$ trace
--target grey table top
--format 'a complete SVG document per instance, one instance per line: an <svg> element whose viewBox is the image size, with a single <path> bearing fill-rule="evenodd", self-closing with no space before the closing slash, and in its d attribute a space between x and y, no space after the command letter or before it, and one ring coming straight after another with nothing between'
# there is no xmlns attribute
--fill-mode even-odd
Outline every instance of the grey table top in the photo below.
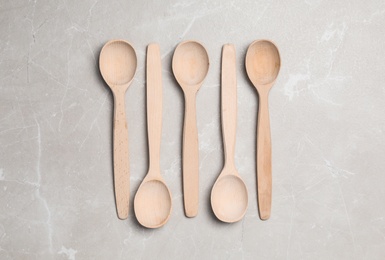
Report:
<svg viewBox="0 0 385 260"><path fill-rule="evenodd" d="M385 160L384 111L385 1L324 1L320 0L288 1L122 1L91 0L87 1L5 1L0 2L0 207L0 259L297 259L383 259L385 252ZM160 43L163 69L163 125L161 153L162 174L172 193L173 211L169 222L162 228L155 230L144 229L136 222L131 205L129 220L118 221L115 210L112 179L112 95L99 74L98 63L100 49L106 41L118 38L128 40L135 47L138 58L137 74L126 95L126 109L129 133L131 184L131 201L148 168L147 149L145 91L145 51L148 43ZM243 220L231 225L218 222L212 212L209 199L211 188L223 166L223 153L220 117L220 64L221 46L226 43L234 43L237 51L238 100L238 119L236 152L236 166L248 187L249 207ZM191 219L184 217L181 178L181 150L184 97L172 74L171 61L174 48L181 40L196 39L206 47L210 58L209 73L197 96L197 114L200 154L200 203L198 217ZM247 78L243 63L248 45L254 40L263 38L273 40L279 48L282 60L280 74L270 94L270 116L273 147L273 204L271 220L261 221L258 216L256 197L255 159L256 125L258 97Z"/></svg>

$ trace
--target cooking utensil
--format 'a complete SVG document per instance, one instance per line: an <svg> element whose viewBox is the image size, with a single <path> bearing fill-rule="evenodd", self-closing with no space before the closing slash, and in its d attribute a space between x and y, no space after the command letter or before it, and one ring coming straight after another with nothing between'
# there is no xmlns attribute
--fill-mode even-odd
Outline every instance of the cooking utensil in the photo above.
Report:
<svg viewBox="0 0 385 260"><path fill-rule="evenodd" d="M183 133L183 188L185 213L187 217L195 217L198 212L199 190L199 164L198 141L198 136L196 122L196 95L203 81L207 74L209 66L209 60L208 55L204 47L196 41L186 41L179 44L175 50L172 63L172 68L176 79L184 92L185 102L185 111Z"/></svg>
<svg viewBox="0 0 385 260"><path fill-rule="evenodd" d="M147 115L148 133L149 155L149 169L147 174L136 194L134 201L134 209L136 217L140 224L149 228L157 228L163 226L168 220L170 216L172 205L171 195L161 175L160 164L160 149L161 139L162 117L162 92L161 61L159 44L150 44L147 49Z"/></svg>
<svg viewBox="0 0 385 260"><path fill-rule="evenodd" d="M125 93L133 79L136 71L137 61L135 50L128 42L121 40L113 40L106 43L103 47L100 54L99 63L100 71L104 80L110 88L113 94L114 100L113 143L114 178L114 185L117 214L120 219L127 219L129 210L129 157L127 124L125 114Z"/></svg>
<svg viewBox="0 0 385 260"><path fill-rule="evenodd" d="M217 218L224 222L232 223L241 220L246 211L248 203L248 196L247 189L236 169L234 159L236 132L237 104L236 61L235 49L234 45L227 44L223 46L222 57L222 63L221 82L222 88L221 92L222 122L222 128L225 156L225 164L222 171L219 176L212 189L211 196L211 200L212 208Z"/></svg>
<svg viewBox="0 0 385 260"><path fill-rule="evenodd" d="M258 122L257 131L257 169L258 201L260 218L263 220L270 218L272 194L272 176L271 153L271 142L269 116L268 103L268 94L278 75L280 68L280 57L278 49L271 41L265 40L259 40L253 42L249 47L247 51L245 64L247 73L250 80L257 90L259 97Z"/></svg>

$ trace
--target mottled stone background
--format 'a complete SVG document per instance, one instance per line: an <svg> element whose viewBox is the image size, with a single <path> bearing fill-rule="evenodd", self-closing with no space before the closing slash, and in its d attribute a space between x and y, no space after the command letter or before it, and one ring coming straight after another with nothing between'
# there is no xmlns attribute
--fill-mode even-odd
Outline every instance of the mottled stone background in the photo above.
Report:
<svg viewBox="0 0 385 260"><path fill-rule="evenodd" d="M368 1L329 1L325 0L285 1L149 1L97 0L21 1L1 0L0 8L0 259L310 259L385 259L385 138L384 134L385 90L385 2L380 0ZM150 42L159 42L162 54L164 102L161 165L163 175L173 195L173 211L169 223L157 230L147 230L138 225L131 206L129 220L117 220L113 198L111 143L113 106L111 93L100 77L98 69L98 56L103 43L114 38L122 38L131 42L137 51L138 67L136 76L126 95L131 174L131 201L147 170L147 151L145 93L145 49ZM223 153L220 119L220 58L222 45L229 42L236 44L238 76L238 124L236 152L236 165L249 190L249 207L244 219L238 223L230 225L218 222L213 215L209 202L210 190L223 165ZM200 151L200 213L195 219L184 218L181 182L181 141L183 117L183 96L171 72L172 53L176 45L184 39L197 39L207 48L210 59L210 71L197 97L197 115ZM280 74L270 94L270 111L273 148L273 204L271 220L263 222L258 218L255 178L255 137L258 98L245 73L244 60L247 47L254 39L272 39L280 49L282 61Z"/></svg>

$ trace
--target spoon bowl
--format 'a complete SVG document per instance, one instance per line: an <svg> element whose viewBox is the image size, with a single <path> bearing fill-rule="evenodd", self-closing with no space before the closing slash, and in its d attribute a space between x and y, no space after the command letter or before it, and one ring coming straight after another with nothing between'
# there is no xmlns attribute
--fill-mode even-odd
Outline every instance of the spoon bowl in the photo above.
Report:
<svg viewBox="0 0 385 260"><path fill-rule="evenodd" d="M231 223L236 222L243 218L247 209L248 203L248 198L247 189L244 182L236 173L222 176L217 180L213 187L211 195L211 200L212 208L215 214L218 219L224 222Z"/></svg>
<svg viewBox="0 0 385 260"><path fill-rule="evenodd" d="M172 67L175 77L182 88L185 86L195 86L200 85L206 76L208 72L209 64L209 60L207 52L203 46L199 43L194 41L186 41L179 44L176 49L174 54L172 63Z"/></svg>
<svg viewBox="0 0 385 260"><path fill-rule="evenodd" d="M161 226L165 224L168 220L170 216L172 204L171 201L171 195L169 190L163 181L159 180L148 180L150 181L143 182L139 189L135 197L134 204L134 208L136 217L140 224L148 228L156 228Z"/></svg>
<svg viewBox="0 0 385 260"><path fill-rule="evenodd" d="M277 47L272 42L265 40L259 40L253 42L249 47L247 51L246 58L246 67L247 73L250 79L255 86L262 85L266 85L274 82L278 75L280 68L280 56Z"/></svg>
<svg viewBox="0 0 385 260"><path fill-rule="evenodd" d="M113 40L108 42L107 42L101 50L99 63L102 76L106 83L111 87L122 85L128 85L132 80L135 74L136 69L137 65L137 59L134 48L127 42L122 40Z"/></svg>

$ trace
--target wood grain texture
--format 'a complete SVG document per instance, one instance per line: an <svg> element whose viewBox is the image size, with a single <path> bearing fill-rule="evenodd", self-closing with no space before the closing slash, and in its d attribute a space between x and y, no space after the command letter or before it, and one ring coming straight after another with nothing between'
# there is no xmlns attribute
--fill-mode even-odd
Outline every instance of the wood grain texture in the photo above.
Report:
<svg viewBox="0 0 385 260"><path fill-rule="evenodd" d="M257 142L256 155L257 171L258 201L260 217L263 221L270 217L272 197L272 169L271 146L271 142L270 125L268 103L268 94L259 94L259 101L257 127Z"/></svg>
<svg viewBox="0 0 385 260"><path fill-rule="evenodd" d="M148 134L149 156L149 173L155 172L156 173L160 173L160 147L161 143L162 121L162 103L163 98L161 68L161 63L160 50L159 45L155 44L150 44L147 48L146 77L147 91L146 96L147 94L147 120Z"/></svg>
<svg viewBox="0 0 385 260"><path fill-rule="evenodd" d="M99 65L102 76L113 93L114 101L113 139L114 182L115 199L118 217L125 220L128 216L129 210L129 161L128 132L125 111L125 94L128 87L132 81L136 72L137 62L136 54L134 49L128 42L121 40L113 40L106 43L102 49L100 54Z"/></svg>
<svg viewBox="0 0 385 260"><path fill-rule="evenodd" d="M246 67L247 73L251 81L257 90L259 97L258 119L257 132L257 144L256 155L257 169L258 203L260 218L263 220L269 219L271 213L272 195L272 165L271 146L270 123L269 119L268 98L269 92L277 77L280 69L280 56L277 48L271 41L263 40L259 40L253 42L248 48L246 56Z"/></svg>
<svg viewBox="0 0 385 260"><path fill-rule="evenodd" d="M153 44L148 45L147 52L146 76L147 84L147 118L148 134L149 156L149 170L138 191L135 197L134 204L135 215L140 224L148 228L157 228L163 226L168 220L171 214L172 204L171 195L161 175L160 162L161 128L162 130L162 86L160 49L158 44Z"/></svg>
<svg viewBox="0 0 385 260"><path fill-rule="evenodd" d="M248 205L248 198L247 189L243 181L240 177L236 169L234 160L237 122L237 92L236 69L236 54L234 45L230 44L223 45L222 56L221 81L221 102L222 124L222 131L224 147L225 161L223 169L213 187L211 194L211 203L214 213L218 219L224 222L231 223L236 222L243 218Z"/></svg>
<svg viewBox="0 0 385 260"><path fill-rule="evenodd" d="M224 46L222 51L221 94L222 129L223 140L225 155L225 167L233 168L235 169L234 157L235 149L236 132L237 122L237 92L236 69L236 60L235 47L229 44Z"/></svg>
<svg viewBox="0 0 385 260"><path fill-rule="evenodd" d="M129 156L128 135L128 131L125 110L125 92L121 91L114 91L114 110L113 133L113 152L114 174L114 181L115 197L118 214L119 219L125 219L128 217L129 209L129 193L130 189L129 180Z"/></svg>
<svg viewBox="0 0 385 260"><path fill-rule="evenodd" d="M197 215L199 206L199 158L198 133L196 123L196 95L203 81L207 74L209 66L209 59L205 48L197 42L193 41L185 41L178 45L174 53L172 64L173 71L176 79L184 92L185 102L185 111L183 133L183 188L185 215L188 217L194 217Z"/></svg>
<svg viewBox="0 0 385 260"><path fill-rule="evenodd" d="M182 149L183 163L182 169L183 173L183 191L184 199L185 213L187 217L194 217L197 215L199 206L199 151L198 134L196 122L196 98L195 93L188 92L189 94L185 93L185 108L183 132L183 151Z"/></svg>

